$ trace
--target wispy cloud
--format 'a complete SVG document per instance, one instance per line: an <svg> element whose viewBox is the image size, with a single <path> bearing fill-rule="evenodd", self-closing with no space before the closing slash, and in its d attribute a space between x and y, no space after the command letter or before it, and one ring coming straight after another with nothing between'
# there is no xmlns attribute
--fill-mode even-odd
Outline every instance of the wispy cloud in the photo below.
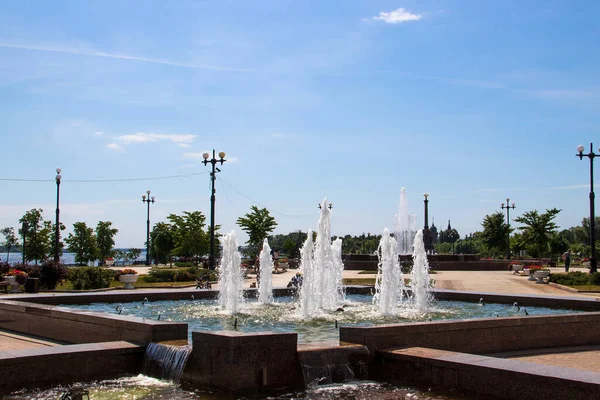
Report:
<svg viewBox="0 0 600 400"><path fill-rule="evenodd" d="M121 151L122 149L122 148L119 144L115 143L110 143L106 145L106 149L107 148L111 150L117 151Z"/></svg>
<svg viewBox="0 0 600 400"><path fill-rule="evenodd" d="M197 135L187 134L164 134L152 133L138 132L133 134L118 136L116 139L123 142L127 144L136 143L142 143L157 142L165 140L180 144L181 147L186 147L185 145L194 141ZM185 146L181 146L182 143Z"/></svg>
<svg viewBox="0 0 600 400"><path fill-rule="evenodd" d="M379 16L372 17L372 20L380 20L386 23L391 24L396 24L405 22L412 21L420 20L423 16L419 14L414 14L408 11L403 8L399 8L395 10L390 12L380 12Z"/></svg>
<svg viewBox="0 0 600 400"><path fill-rule="evenodd" d="M221 71L236 72L250 72L250 69L227 67L217 65L189 63L157 58L145 57L116 53L111 53L85 47L72 47L61 45L49 45L43 44L39 45L35 44L34 45L15 43L0 42L0 47L24 50L50 52L94 57L98 57L133 61L173 66L183 68Z"/></svg>
<svg viewBox="0 0 600 400"><path fill-rule="evenodd" d="M191 145L186 143L181 143L178 145L182 148L187 148L191 147Z"/></svg>
<svg viewBox="0 0 600 400"><path fill-rule="evenodd" d="M572 190L585 188L589 190L590 186L589 184L579 184L577 185L559 186L551 188L554 190ZM596 185L599 183L595 183Z"/></svg>

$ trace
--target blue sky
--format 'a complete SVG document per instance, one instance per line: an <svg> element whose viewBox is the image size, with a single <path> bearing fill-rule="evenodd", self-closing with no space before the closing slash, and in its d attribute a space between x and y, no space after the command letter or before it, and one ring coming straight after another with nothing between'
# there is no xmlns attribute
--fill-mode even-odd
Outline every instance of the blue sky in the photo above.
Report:
<svg viewBox="0 0 600 400"><path fill-rule="evenodd" d="M600 146L600 56L598 49L600 3L556 1L415 1L359 0L329 1L72 1L44 2L3 1L0 5L0 122L2 156L0 226L14 226L26 210L40 206L48 219L53 219L55 204L54 168L62 168L61 219L70 229L75 221L111 220L118 229L117 247L144 246L146 211L140 197L150 188L157 201L150 210L153 223L185 210L210 211L208 168L200 163L202 152L213 149L228 153L217 182L217 220L226 232L234 228L245 241L234 221L254 204L271 209L279 224L276 233L316 228L317 205L326 195L334 205L331 234L381 233L385 227L392 228L402 185L407 189L411 212L417 213L422 227L422 193L430 192L430 213L439 227L450 219L461 235L478 230L484 216L497 211L507 196L518 205L511 217L533 209L561 208L557 223L564 228L576 225L589 213L589 161L574 157L577 144ZM168 177L178 178L114 182L92 181ZM5 180L17 178L49 182L25 182Z"/></svg>

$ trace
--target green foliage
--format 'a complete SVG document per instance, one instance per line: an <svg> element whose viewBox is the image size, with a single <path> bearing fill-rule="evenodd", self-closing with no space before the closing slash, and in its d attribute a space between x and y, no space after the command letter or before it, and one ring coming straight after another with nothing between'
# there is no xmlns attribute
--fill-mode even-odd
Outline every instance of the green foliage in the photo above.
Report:
<svg viewBox="0 0 600 400"><path fill-rule="evenodd" d="M525 225L518 228L522 233L521 242L531 252L534 257L541 257L549 253L550 249L549 245L552 236L557 227L553 220L561 210L554 208L552 209L547 209L545 213L539 214L537 210L533 210L525 213L520 217L514 219L515 221Z"/></svg>
<svg viewBox="0 0 600 400"><path fill-rule="evenodd" d="M249 256L253 258L257 256L264 240L274 230L277 225L275 219L266 208L260 209L255 206L251 207L252 212L247 214L243 217L238 218L237 223L248 234L249 238L247 242Z"/></svg>
<svg viewBox="0 0 600 400"><path fill-rule="evenodd" d="M151 255L153 259L158 260L159 263L165 264L171 261L173 253L175 249L175 236L173 226L164 222L160 222L155 224L150 235L151 245Z"/></svg>
<svg viewBox="0 0 600 400"><path fill-rule="evenodd" d="M143 249L135 248L130 248L126 253L126 259L132 261L136 260L141 254L142 250Z"/></svg>
<svg viewBox="0 0 600 400"><path fill-rule="evenodd" d="M112 270L99 267L79 267L75 268L69 268L68 279L72 284L75 290L86 290L108 288L115 274Z"/></svg>
<svg viewBox="0 0 600 400"><path fill-rule="evenodd" d="M360 236L355 236L347 235L338 238L342 239L342 254L374 254L377 250L381 239L381 235L374 235L362 233ZM332 237L332 241L339 237L337 236Z"/></svg>
<svg viewBox="0 0 600 400"><path fill-rule="evenodd" d="M108 221L99 221L97 225L95 230L97 254L97 258L100 265L104 265L104 259L114 256L113 248L115 243L114 241L114 237L119 230L115 228L111 228L112 222Z"/></svg>
<svg viewBox="0 0 600 400"><path fill-rule="evenodd" d="M565 274L551 274L549 278L549 282L553 282L559 284L569 286L600 285L600 273L592 273L592 274L576 271L578 272L572 272Z"/></svg>
<svg viewBox="0 0 600 400"><path fill-rule="evenodd" d="M68 274L68 270L63 266L59 263L55 263L52 261L46 261L39 269L40 288L48 290L54 290L58 284L67 278ZM35 275L31 275L32 277Z"/></svg>
<svg viewBox="0 0 600 400"><path fill-rule="evenodd" d="M73 225L73 233L70 233L66 239L67 247L67 251L74 253L75 262L80 265L86 265L96 259L97 250L96 245L96 236L92 228L87 226L86 222L75 222Z"/></svg>
<svg viewBox="0 0 600 400"><path fill-rule="evenodd" d="M19 220L22 225L24 222L28 223L28 229L24 232L22 226L19 230L19 234L26 237L26 244L24 253L26 261L31 261L46 260L47 256L51 253L53 247L51 239L52 223L49 221L44 221L42 216L43 210L41 209L31 209L24 214Z"/></svg>
<svg viewBox="0 0 600 400"><path fill-rule="evenodd" d="M174 282L174 278L177 270L170 270L172 269L167 270L163 269L157 270L153 269L144 278L145 281L149 283L162 282Z"/></svg>
<svg viewBox="0 0 600 400"><path fill-rule="evenodd" d="M13 227L4 227L0 232L5 237L5 241L1 243L5 248L7 253L7 263L9 258L11 248L19 245L18 239L16 235Z"/></svg>
<svg viewBox="0 0 600 400"><path fill-rule="evenodd" d="M513 231L512 230L505 221L504 215L500 212L497 212L490 215L486 215L482 223L483 229L480 236L481 243L485 246L489 253L496 254L506 254L507 248L507 241L509 233Z"/></svg>
<svg viewBox="0 0 600 400"><path fill-rule="evenodd" d="M206 217L200 211L186 212L181 216L171 213L167 218L171 224L170 231L172 234L174 247L172 251L174 255L190 258L196 258L207 254L209 250L209 242L210 232L204 231ZM215 231L220 227L216 226Z"/></svg>

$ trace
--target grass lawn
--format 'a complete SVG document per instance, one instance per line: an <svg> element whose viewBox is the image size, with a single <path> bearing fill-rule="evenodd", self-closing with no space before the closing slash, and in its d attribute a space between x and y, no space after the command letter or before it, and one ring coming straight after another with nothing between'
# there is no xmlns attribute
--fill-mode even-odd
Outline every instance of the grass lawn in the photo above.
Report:
<svg viewBox="0 0 600 400"><path fill-rule="evenodd" d="M375 284L375 278L347 278L343 279L343 284L346 285L364 285L366 286L371 285L371 286Z"/></svg>
<svg viewBox="0 0 600 400"><path fill-rule="evenodd" d="M357 274L375 274L375 275L379 272L377 271L361 271Z"/></svg>
<svg viewBox="0 0 600 400"><path fill-rule="evenodd" d="M600 292L600 286L598 285L564 285L578 290L588 291L599 292Z"/></svg>

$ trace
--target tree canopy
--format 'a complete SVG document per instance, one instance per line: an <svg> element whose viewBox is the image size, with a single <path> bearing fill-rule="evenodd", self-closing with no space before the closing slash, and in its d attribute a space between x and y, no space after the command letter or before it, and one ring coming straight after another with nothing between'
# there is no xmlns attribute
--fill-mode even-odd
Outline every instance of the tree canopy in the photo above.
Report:
<svg viewBox="0 0 600 400"><path fill-rule="evenodd" d="M519 228L522 234L521 240L525 248L529 250L534 257L541 257L549 253L550 249L549 245L553 234L558 227L553 221L555 217L559 214L561 210L555 208L551 209L547 209L545 213L539 214L537 210L528 211L521 216L513 220L524 225Z"/></svg>
<svg viewBox="0 0 600 400"><path fill-rule="evenodd" d="M275 219L266 208L260 209L255 206L251 206L252 211L237 219L237 224L248 234L249 238L247 242L249 255L253 258L257 256L260 250L263 240L268 237L270 233L274 230L277 225Z"/></svg>

